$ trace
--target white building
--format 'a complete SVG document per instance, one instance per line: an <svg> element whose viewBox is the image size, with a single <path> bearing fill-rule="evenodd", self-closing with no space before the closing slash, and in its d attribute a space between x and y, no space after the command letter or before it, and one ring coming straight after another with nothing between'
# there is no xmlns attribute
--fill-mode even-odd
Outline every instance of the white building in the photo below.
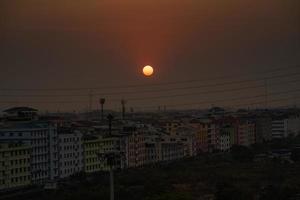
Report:
<svg viewBox="0 0 300 200"><path fill-rule="evenodd" d="M68 129L62 129L64 130L59 130L58 138L59 154L59 177L61 178L65 178L77 173L83 171L83 164L84 166L83 159L83 149L82 136L81 132Z"/></svg>
<svg viewBox="0 0 300 200"><path fill-rule="evenodd" d="M42 184L50 180L58 179L58 159L57 136L57 128L47 123L33 122L28 122L16 123L8 124L4 127L0 127L0 141L19 141L30 146L31 148L30 156L31 180L33 184Z"/></svg>
<svg viewBox="0 0 300 200"><path fill-rule="evenodd" d="M146 156L145 154L147 164L154 163L162 161L169 161L181 159L185 157L185 147L184 143L180 141L180 138L170 137L172 136L166 135L150 135L152 136L147 136L145 140L145 148Z"/></svg>
<svg viewBox="0 0 300 200"><path fill-rule="evenodd" d="M220 134L219 138L218 136L219 140L218 145L218 149L221 151L227 151L231 148L230 135L228 134Z"/></svg>
<svg viewBox="0 0 300 200"><path fill-rule="evenodd" d="M294 136L299 134L300 132L300 118L296 116L294 117L285 117L274 119L272 121L272 139L280 138L284 138L290 135L292 135Z"/></svg>
<svg viewBox="0 0 300 200"><path fill-rule="evenodd" d="M175 141L178 143L182 143L184 146L184 155L185 157L189 157L197 155L197 146L196 135L197 131L194 127L188 126L183 127L183 126L179 128L178 128L175 133L177 134L170 135L171 139L171 141Z"/></svg>

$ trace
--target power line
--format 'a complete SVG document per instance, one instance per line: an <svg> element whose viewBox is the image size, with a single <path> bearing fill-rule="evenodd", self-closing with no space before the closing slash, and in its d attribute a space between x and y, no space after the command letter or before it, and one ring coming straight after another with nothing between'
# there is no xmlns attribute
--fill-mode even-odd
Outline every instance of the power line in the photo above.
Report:
<svg viewBox="0 0 300 200"><path fill-rule="evenodd" d="M195 105L208 104L222 102L235 101L240 100L251 99L256 98L265 97L265 94L261 94L261 95L250 96L244 97L239 97L235 98L210 101L198 102L189 103L185 104L177 104L167 105L165 106L171 107L182 106ZM86 101L26 101L22 103L39 104L61 104L78 103L86 103ZM282 92L270 93L268 94L272 96L276 95L289 94L287 93L299 92L300 90L300 89L296 89L298 90L290 90ZM20 103L20 101L0 101L1 104ZM148 106L151 107L155 107L156 109L156 106Z"/></svg>
<svg viewBox="0 0 300 200"><path fill-rule="evenodd" d="M110 96L114 95L127 94L135 94L140 93L138 94L145 93L164 92L169 91L184 90L193 89L197 89L209 87L214 87L227 85L238 84L249 82L265 81L265 79L271 80L274 79L288 77L299 75L300 75L300 71L299 73L286 74L282 75L272 76L261 78L251 79L236 81L223 82L219 83L202 85L194 86L181 87L165 89L149 90L142 91L126 92L122 92L104 93L95 93L95 95Z"/></svg>
<svg viewBox="0 0 300 200"><path fill-rule="evenodd" d="M264 105L265 101L263 99L262 101L258 101L250 103L246 103L234 104L234 107L238 108L239 107L245 107L257 105ZM300 96L296 97L284 98L271 100L268 102L273 103L286 101L297 100L295 99L300 99ZM197 103L193 103L189 104L178 104L177 106L175 105L169 105L170 107L185 106L198 106L201 104ZM156 109L155 105L150 107L139 107L140 109L144 108L148 108L148 110L152 110L151 108L153 108L153 110L157 110ZM226 105L224 106L228 106L230 105ZM226 112L227 114L229 113L227 112ZM168 106L167 104L166 106ZM234 111L233 113L235 113Z"/></svg>
<svg viewBox="0 0 300 200"><path fill-rule="evenodd" d="M209 91L188 93L171 95L154 96L150 97L133 98L129 98L126 100L133 101L140 101L157 99L172 98L177 97L181 97L198 95L209 94L220 93L233 92L246 90L250 89L263 88L265 87L265 84L261 84L263 85L253 86L249 86L230 89L211 90ZM292 81L280 82L272 85L274 85L290 83L300 82L300 80L294 80ZM117 101L117 99L113 99L110 101Z"/></svg>
<svg viewBox="0 0 300 200"><path fill-rule="evenodd" d="M175 104L165 105L168 107L188 106L193 105L200 105L216 103L220 103L232 101L236 101L243 100L252 99L261 98L265 97L265 94L260 94L262 95L255 95L244 97L239 97L227 99L216 100L210 101L195 102L189 103L179 104ZM298 92L300 92L300 89L295 89L297 90L290 90L282 92L269 93L269 95L274 96L285 94L293 93ZM148 106L150 108L155 108L158 106ZM147 107L147 106L143 106L144 108Z"/></svg>
<svg viewBox="0 0 300 200"><path fill-rule="evenodd" d="M228 89L204 91L196 93L188 93L171 95L157 96L141 98L129 98L126 100L133 101L140 101L158 99L171 98L178 97L193 96L211 94L217 93L221 93L234 92L239 91L265 87L264 83L263 85L250 86L234 88L232 89ZM86 103L86 101L22 101L22 103L39 104L69 104L82 103ZM300 82L300 80L289 80L291 81L278 82L272 85L277 85ZM9 104L10 103L20 103L20 101L0 101L1 104L5 103ZM118 99L111 99L110 101L112 102L117 101L121 101ZM269 95L274 95L274 93L270 93ZM91 102L88 103L91 107ZM90 98L89 97L89 102L90 100ZM285 91L288 92L290 91ZM168 105L171 106L173 105Z"/></svg>
<svg viewBox="0 0 300 200"><path fill-rule="evenodd" d="M0 88L0 91L76 91L89 90L110 89L119 89L132 88L147 87L160 86L175 85L187 83L210 81L222 79L231 78L233 77L232 73L230 76L223 76L215 77L207 79L195 79L178 81L149 84L142 84L122 85L115 85L99 87L88 87L60 88ZM295 66L283 67L278 67L271 70L265 70L258 73L264 73L270 73L289 70L300 67L300 65L293 65ZM238 76L242 76L243 75L237 74ZM249 75L249 73L248 73L244 75Z"/></svg>
<svg viewBox="0 0 300 200"><path fill-rule="evenodd" d="M276 79L290 77L298 75L300 75L300 71L299 73L295 73L287 74L272 76L261 78L251 79L236 81L230 81L212 84L209 84L194 86L181 87L173 88L166 89L152 90L136 91L132 92L122 92L102 93L93 93L93 96L109 96L125 94L139 94L148 93L163 92L180 90L197 89L211 87L215 87L229 85L240 84L250 82L265 81L265 79L271 80ZM30 95L8 94L0 94L1 97L85 97L90 96L90 92L89 94L34 94ZM134 99L129 99L132 100L136 100Z"/></svg>

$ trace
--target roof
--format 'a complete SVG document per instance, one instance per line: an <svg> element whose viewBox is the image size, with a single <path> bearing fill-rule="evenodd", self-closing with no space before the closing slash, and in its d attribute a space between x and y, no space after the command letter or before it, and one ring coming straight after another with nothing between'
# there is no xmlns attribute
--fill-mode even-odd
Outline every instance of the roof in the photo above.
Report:
<svg viewBox="0 0 300 200"><path fill-rule="evenodd" d="M7 109L2 112L4 112L8 113L21 112L37 112L38 110L33 108L27 107L12 107L14 108Z"/></svg>
<svg viewBox="0 0 300 200"><path fill-rule="evenodd" d="M48 123L36 122L31 122L25 123L27 122L22 122L20 123L12 123L6 124L2 126L0 126L0 129L39 129L48 128L49 126L49 124Z"/></svg>

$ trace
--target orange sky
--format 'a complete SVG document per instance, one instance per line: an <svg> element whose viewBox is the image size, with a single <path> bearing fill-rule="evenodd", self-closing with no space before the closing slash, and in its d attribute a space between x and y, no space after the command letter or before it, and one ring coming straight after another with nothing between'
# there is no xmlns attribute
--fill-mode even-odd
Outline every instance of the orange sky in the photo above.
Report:
<svg viewBox="0 0 300 200"><path fill-rule="evenodd" d="M300 2L293 0L228 0L224 1L216 0L188 0L184 1L174 0L63 0L58 1L46 0L3 0L0 4L0 42L4 45L0 46L0 65L3 69L0 75L0 84L9 87L32 87L36 85L42 87L87 87L91 85L154 83L165 81L183 80L218 75L229 74L233 71L250 72L263 68L268 69L275 65L282 65L299 63L299 36ZM140 73L140 67L149 64L156 67L156 76L150 80L144 80Z"/></svg>

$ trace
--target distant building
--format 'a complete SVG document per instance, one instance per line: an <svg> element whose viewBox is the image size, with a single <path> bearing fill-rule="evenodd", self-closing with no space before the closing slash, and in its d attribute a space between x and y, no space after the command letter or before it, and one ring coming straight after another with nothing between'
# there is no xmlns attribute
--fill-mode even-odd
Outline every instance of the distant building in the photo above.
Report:
<svg viewBox="0 0 300 200"><path fill-rule="evenodd" d="M209 120L205 123L209 123L207 124L208 126L208 151L211 152L216 149L217 149L217 137L219 136L220 130L220 125L214 120Z"/></svg>
<svg viewBox="0 0 300 200"><path fill-rule="evenodd" d="M170 135L172 135L172 136L177 134L177 130L183 127L184 127L183 121L182 123L180 120L172 120L172 121L165 123L165 124L163 128L163 129L165 132L166 133Z"/></svg>
<svg viewBox="0 0 300 200"><path fill-rule="evenodd" d="M0 127L0 141L6 141L21 142L31 147L31 164L30 162L31 170L31 176L33 184L43 184L50 180L54 180L58 178L58 148L57 144L58 140L57 135L57 129L50 124L46 123L32 122L20 122L16 123L8 124L4 127Z"/></svg>
<svg viewBox="0 0 300 200"><path fill-rule="evenodd" d="M30 120L35 119L37 118L37 114L38 110L33 108L27 107L14 107L3 111L4 115L4 116L7 120L16 121L26 121Z"/></svg>
<svg viewBox="0 0 300 200"><path fill-rule="evenodd" d="M285 116L280 116L282 117L277 117L273 118L272 123L272 139L284 138L288 136L294 136L299 135L300 131L300 120L299 116L289 116L291 117Z"/></svg>
<svg viewBox="0 0 300 200"><path fill-rule="evenodd" d="M138 167L142 166L146 164L146 158L145 139L145 134L141 132L135 127L124 127L123 132L126 136L126 143L125 152L124 150L126 157L126 166L129 167Z"/></svg>
<svg viewBox="0 0 300 200"><path fill-rule="evenodd" d="M83 144L84 166L84 171L87 173L109 170L110 167L107 162L102 160L98 157L102 154L112 152L119 152L120 154L121 155L125 145L124 142L123 137L117 136L105 136L107 137L100 136L94 135L96 136L84 136L83 139ZM115 159L114 168L124 168L125 164L123 160L122 156L119 157Z"/></svg>
<svg viewBox="0 0 300 200"><path fill-rule="evenodd" d="M245 120L241 120L238 125L237 128L237 135L236 140L238 145L249 146L255 143L255 123L251 122L253 121Z"/></svg>
<svg viewBox="0 0 300 200"><path fill-rule="evenodd" d="M261 143L265 141L270 141L272 138L272 118L268 116L259 116L255 118L256 130L256 143Z"/></svg>
<svg viewBox="0 0 300 200"><path fill-rule="evenodd" d="M157 147L158 157L159 161L169 161L181 159L184 157L185 157L185 147L183 143L177 140L176 139L176 138L168 136L162 136L158 142Z"/></svg>
<svg viewBox="0 0 300 200"><path fill-rule="evenodd" d="M30 160L30 153L31 149L30 146L21 143L5 142L0 142L0 166L1 164L0 171L0 190L10 189L15 188L27 186L31 184Z"/></svg>
<svg viewBox="0 0 300 200"><path fill-rule="evenodd" d="M217 149L221 151L228 151L235 142L235 129L234 127L230 125L225 125L227 126L223 126L220 132L220 134L217 138Z"/></svg>
<svg viewBox="0 0 300 200"><path fill-rule="evenodd" d="M209 127L209 123L205 123L200 121L201 120L192 120L190 123L190 124L195 130L195 137L197 148L197 153L203 152L207 152L208 150L208 137Z"/></svg>
<svg viewBox="0 0 300 200"><path fill-rule="evenodd" d="M222 133L219 138L218 149L221 151L227 151L231 148L230 141L230 135L228 134Z"/></svg>
<svg viewBox="0 0 300 200"><path fill-rule="evenodd" d="M83 151L82 134L78 131L72 131L74 130L63 128L65 129L59 129L58 139L59 153L59 177L62 178L68 177L76 173L83 171Z"/></svg>
<svg viewBox="0 0 300 200"><path fill-rule="evenodd" d="M145 164L152 164L158 162L159 162L160 156L159 147L159 143L161 139L158 135L147 135L145 138Z"/></svg>
<svg viewBox="0 0 300 200"><path fill-rule="evenodd" d="M173 137L168 135L160 134L162 135L154 135L148 136L146 137L146 141L145 150L146 156L145 156L147 164L159 162L164 161L169 161L181 159L185 157L185 148L184 144L180 140L180 138Z"/></svg>
<svg viewBox="0 0 300 200"><path fill-rule="evenodd" d="M98 157L98 153L100 153L102 148L102 139L101 137L87 136L88 137L83 137L83 141L84 167L84 171L87 173L95 172L100 171L103 169L102 163Z"/></svg>

